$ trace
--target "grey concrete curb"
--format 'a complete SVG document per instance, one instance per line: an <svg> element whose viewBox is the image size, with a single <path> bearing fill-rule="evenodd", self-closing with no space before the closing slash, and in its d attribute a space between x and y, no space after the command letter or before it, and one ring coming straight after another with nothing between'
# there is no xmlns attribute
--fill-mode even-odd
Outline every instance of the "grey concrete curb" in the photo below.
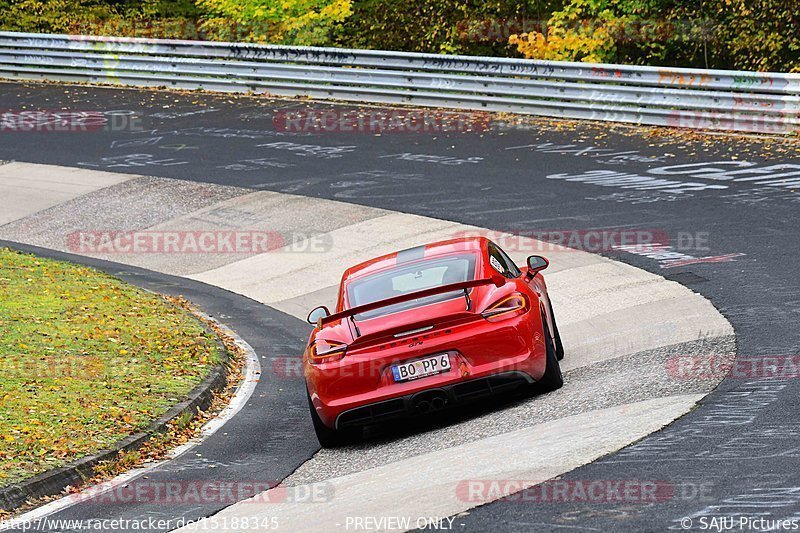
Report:
<svg viewBox="0 0 800 533"><path fill-rule="evenodd" d="M230 354L215 332L203 323L205 329L213 334L218 344L221 361L200 384L187 394L187 399L175 405L146 428L119 441L112 447L84 457L64 466L44 472L22 482L0 488L0 510L13 511L29 500L61 494L68 486L79 486L94 475L97 467L100 463L111 460L123 451L127 452L137 450L153 436L164 432L170 422L190 412L193 417L200 410L206 409L211 403L213 393L226 387Z"/></svg>

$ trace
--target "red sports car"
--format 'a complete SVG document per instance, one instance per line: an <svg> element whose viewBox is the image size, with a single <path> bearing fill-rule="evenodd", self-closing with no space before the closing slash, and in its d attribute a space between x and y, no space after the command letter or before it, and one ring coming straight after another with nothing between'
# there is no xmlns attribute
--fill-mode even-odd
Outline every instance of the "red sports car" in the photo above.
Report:
<svg viewBox="0 0 800 533"><path fill-rule="evenodd" d="M359 439L363 427L396 418L440 410L448 406L529 385L544 391L558 389L563 383L558 361L563 357L563 349L544 280L540 272L549 265L544 257L530 256L526 270L520 270L503 250L487 239L479 237L448 240L379 257L348 269L342 277L335 314L324 307L313 309L307 320L315 326L304 354L304 368L314 428L322 447L336 447Z"/></svg>

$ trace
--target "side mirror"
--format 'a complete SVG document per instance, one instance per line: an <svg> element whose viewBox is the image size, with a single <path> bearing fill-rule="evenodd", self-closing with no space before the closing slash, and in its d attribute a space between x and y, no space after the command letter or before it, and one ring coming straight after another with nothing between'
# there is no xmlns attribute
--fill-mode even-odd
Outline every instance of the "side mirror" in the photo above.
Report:
<svg viewBox="0 0 800 533"><path fill-rule="evenodd" d="M309 314L307 318L307 322L313 325L317 325L319 320L326 317L330 315L330 312L326 306L319 306L312 310Z"/></svg>
<svg viewBox="0 0 800 533"><path fill-rule="evenodd" d="M549 266L549 262L545 257L539 256L535 255L528 257L527 261L529 272L529 276L535 276L539 272L545 269Z"/></svg>

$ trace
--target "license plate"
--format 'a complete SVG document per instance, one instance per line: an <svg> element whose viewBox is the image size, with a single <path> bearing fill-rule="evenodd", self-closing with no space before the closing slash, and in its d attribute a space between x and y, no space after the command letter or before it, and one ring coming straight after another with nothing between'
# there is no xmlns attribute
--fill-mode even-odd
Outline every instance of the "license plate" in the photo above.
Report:
<svg viewBox="0 0 800 533"><path fill-rule="evenodd" d="M392 366L393 377L395 382L403 382L421 378L445 372L451 369L451 365L448 353L440 355L434 356L402 364Z"/></svg>

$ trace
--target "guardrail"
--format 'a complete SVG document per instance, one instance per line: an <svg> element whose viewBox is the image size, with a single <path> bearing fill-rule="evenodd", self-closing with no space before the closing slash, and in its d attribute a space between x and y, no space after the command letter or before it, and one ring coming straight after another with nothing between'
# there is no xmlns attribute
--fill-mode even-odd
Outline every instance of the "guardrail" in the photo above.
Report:
<svg viewBox="0 0 800 533"><path fill-rule="evenodd" d="M235 92L248 92L361 102L509 112L572 119L600 120L650 125L757 132L787 133L800 131L800 74L792 74L614 65L328 48L292 47L251 44L0 32L0 78L14 79L68 81Z"/></svg>

